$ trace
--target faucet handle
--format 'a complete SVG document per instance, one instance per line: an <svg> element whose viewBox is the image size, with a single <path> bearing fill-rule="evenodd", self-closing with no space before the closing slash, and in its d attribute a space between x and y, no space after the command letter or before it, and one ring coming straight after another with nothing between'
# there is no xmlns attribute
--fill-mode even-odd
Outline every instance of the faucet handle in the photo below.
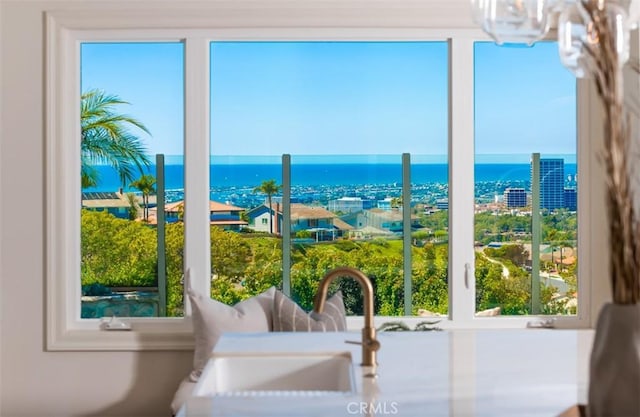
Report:
<svg viewBox="0 0 640 417"><path fill-rule="evenodd" d="M378 351L379 350L381 346L380 342L376 339L371 339L367 341L366 344L369 348L370 349L374 351Z"/></svg>
<svg viewBox="0 0 640 417"><path fill-rule="evenodd" d="M381 346L380 342L376 339L371 339L369 340L368 340L364 343L360 341L345 340L345 343L361 345L364 345L369 349L373 351L377 351L379 350Z"/></svg>
<svg viewBox="0 0 640 417"><path fill-rule="evenodd" d="M376 371L377 367L376 354L375 352L379 350L381 346L379 340L375 339L368 339L363 342L347 340L345 342L347 343L361 345L363 346L363 350L362 354L363 360L360 366L367 367L368 370L366 374L363 375L363 377L372 378L377 378L377 373Z"/></svg>

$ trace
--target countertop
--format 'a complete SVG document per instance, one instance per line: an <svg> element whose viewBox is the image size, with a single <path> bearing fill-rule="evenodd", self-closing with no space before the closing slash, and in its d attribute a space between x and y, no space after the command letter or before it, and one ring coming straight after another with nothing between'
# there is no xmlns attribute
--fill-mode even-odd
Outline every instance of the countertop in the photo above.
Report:
<svg viewBox="0 0 640 417"><path fill-rule="evenodd" d="M357 394L341 396L306 398L245 398L191 397L176 417L213 416L439 416L557 416L574 405L587 402L588 362L593 336L593 330L525 329L520 330L462 330L415 332L382 332L377 335L382 345L378 355L377 379L365 378L360 364L361 346L345 343L346 340L360 341L360 332L328 333L294 333L224 334L214 352L308 352L351 351L355 367Z"/></svg>

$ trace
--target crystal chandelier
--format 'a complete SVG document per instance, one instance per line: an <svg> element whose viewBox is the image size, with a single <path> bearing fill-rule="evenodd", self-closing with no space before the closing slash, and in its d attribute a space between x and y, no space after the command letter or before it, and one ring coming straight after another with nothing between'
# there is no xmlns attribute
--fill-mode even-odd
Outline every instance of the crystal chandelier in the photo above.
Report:
<svg viewBox="0 0 640 417"><path fill-rule="evenodd" d="M545 37L553 23L557 22L557 36L560 59L563 65L579 78L589 77L595 68L594 57L598 55L600 36L599 29L604 23L615 44L617 55L617 63L620 68L626 63L629 57L629 31L637 29L640 18L640 0L471 0L472 14L474 21L498 44L517 43L531 45Z"/></svg>

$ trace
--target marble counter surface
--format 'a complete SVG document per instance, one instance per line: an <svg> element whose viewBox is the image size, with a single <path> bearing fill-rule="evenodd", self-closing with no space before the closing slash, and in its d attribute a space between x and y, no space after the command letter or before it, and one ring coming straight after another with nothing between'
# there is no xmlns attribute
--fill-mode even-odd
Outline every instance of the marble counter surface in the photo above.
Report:
<svg viewBox="0 0 640 417"><path fill-rule="evenodd" d="M556 416L577 403L585 403L587 395L588 361L593 335L591 330L567 330L528 329L524 330L462 330L431 332L383 332L378 335L382 346L378 354L377 379L365 378L359 363L361 356L361 346L345 343L346 340L360 340L360 333L293 333L225 334L215 348L215 352L308 352L349 351L353 354L357 393L343 396L307 398L258 398L192 397L179 412L178 417L211 416L442 416Z"/></svg>

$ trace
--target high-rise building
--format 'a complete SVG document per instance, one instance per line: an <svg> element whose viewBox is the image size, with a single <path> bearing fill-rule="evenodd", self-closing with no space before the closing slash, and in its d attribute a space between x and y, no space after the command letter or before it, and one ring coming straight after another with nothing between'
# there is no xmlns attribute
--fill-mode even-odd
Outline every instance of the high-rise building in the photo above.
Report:
<svg viewBox="0 0 640 417"><path fill-rule="evenodd" d="M570 211L576 211L577 209L577 190L574 188L565 188L564 191L564 207Z"/></svg>
<svg viewBox="0 0 640 417"><path fill-rule="evenodd" d="M507 188L504 192L503 199L504 203L507 208L512 208L527 207L527 194L524 188Z"/></svg>
<svg viewBox="0 0 640 417"><path fill-rule="evenodd" d="M540 183L540 208L550 210L559 209L565 207L564 195L564 160L560 158L540 158L540 165L539 179Z"/></svg>

